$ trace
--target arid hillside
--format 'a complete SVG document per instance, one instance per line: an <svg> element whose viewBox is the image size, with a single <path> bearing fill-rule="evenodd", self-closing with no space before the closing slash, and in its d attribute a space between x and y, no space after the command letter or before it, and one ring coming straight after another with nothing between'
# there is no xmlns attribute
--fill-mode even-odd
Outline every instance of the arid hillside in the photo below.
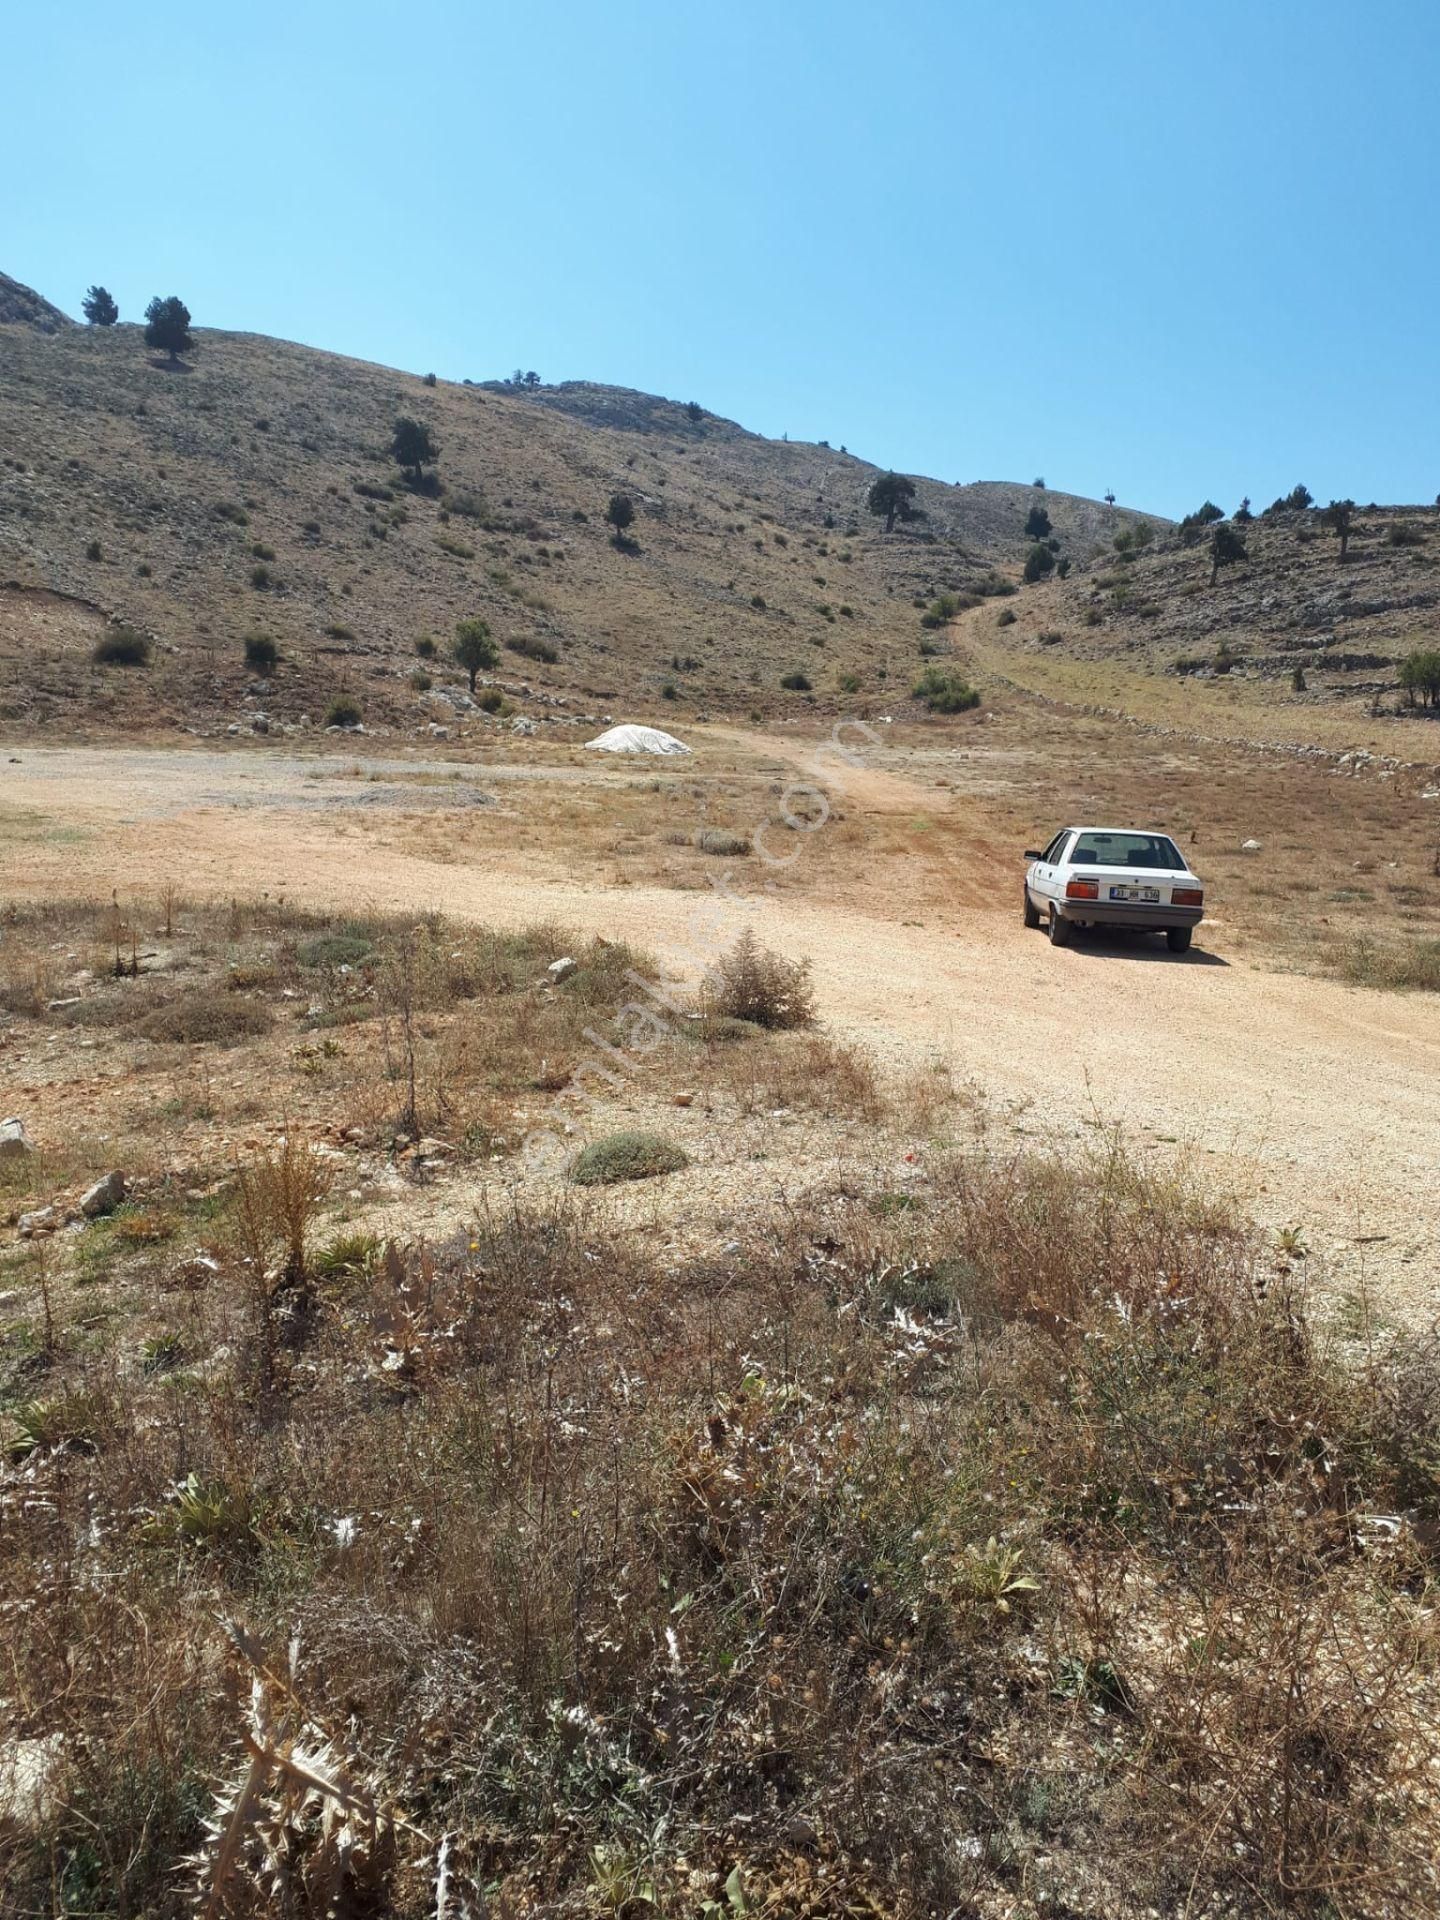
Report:
<svg viewBox="0 0 1440 1920"><path fill-rule="evenodd" d="M1431 716L1402 684L1401 668L1408 655L1435 647L1440 630L1440 518L1434 508L1372 505L1355 509L1344 552L1322 509L1272 511L1245 524L1226 523L1244 542L1244 555L1215 569L1211 528L1170 528L1148 541L1132 542L1128 515L1101 552L1079 556L1065 578L1030 587L1005 607L973 610L951 635L976 672L1052 699L1119 710L1142 719L1222 738L1351 747L1414 763L1440 762L1440 709Z"/></svg>
<svg viewBox="0 0 1440 1920"><path fill-rule="evenodd" d="M447 657L458 619L482 616L505 652L492 681L536 720L604 712L778 711L804 703L885 708L907 698L918 661L917 610L937 596L1018 579L1030 506L1043 499L1065 555L1090 554L1105 540L1114 514L1095 502L1015 484L916 482L916 516L889 531L865 506L878 470L838 449L770 441L688 404L582 383L532 390L439 382L256 336L203 331L177 365L146 349L141 330L0 324L0 652L6 667L0 723L104 731L178 725L209 732L254 716L243 642L257 633L276 642L281 660L259 703L274 726L318 720L339 693L355 700L367 724L414 729L449 719L466 682ZM389 450L400 415L424 422L440 451L422 486L407 485ZM91 656L107 623L119 620L153 636L148 668L96 667ZM635 521L618 547L604 516L615 492L631 498ZM0 318L25 320L17 294ZM416 658L428 635L436 657Z"/></svg>

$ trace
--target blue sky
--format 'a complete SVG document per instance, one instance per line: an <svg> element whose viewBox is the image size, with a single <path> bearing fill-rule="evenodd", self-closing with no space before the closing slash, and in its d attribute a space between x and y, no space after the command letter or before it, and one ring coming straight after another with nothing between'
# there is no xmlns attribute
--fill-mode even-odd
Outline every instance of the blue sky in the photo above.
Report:
<svg viewBox="0 0 1440 1920"><path fill-rule="evenodd" d="M133 319L153 292L180 292L199 324L262 331L443 377L496 377L518 366L693 398L762 432L829 441L881 463L949 479L1030 478L1163 511L1271 497L1303 479L1320 498L1433 500L1440 485L1435 195L1440 191L1440 5L1418 0L1215 0L1201 10L1160 0L878 4L664 0L490 6L453 0L293 0L168 12L69 0L10 10L3 35L10 192L0 204L0 266L75 313L87 283L103 281Z"/></svg>

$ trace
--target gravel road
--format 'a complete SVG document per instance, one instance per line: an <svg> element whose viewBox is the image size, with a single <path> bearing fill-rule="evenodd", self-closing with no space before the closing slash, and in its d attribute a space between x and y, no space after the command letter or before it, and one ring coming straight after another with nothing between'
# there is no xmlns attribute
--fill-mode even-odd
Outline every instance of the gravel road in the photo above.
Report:
<svg viewBox="0 0 1440 1920"><path fill-rule="evenodd" d="M782 953L811 956L825 1022L898 1064L943 1057L978 1086L1014 1133L1081 1137L1097 1125L1121 1123L1140 1151L1192 1150L1270 1226L1300 1224L1339 1287L1371 1286L1383 1306L1426 1320L1440 1307L1440 1002L1263 970L1200 938L1189 956L1171 957L1161 944L1082 943L1060 951L1019 925L1019 879L1000 908L977 911L937 898L923 928L838 899L769 897L755 881L755 862L727 869L734 894L580 884L507 865L441 864L337 835L337 808L313 806L314 788L364 787L331 779L341 763L277 755L79 748L22 750L0 759L0 853L9 898L157 886L171 877L192 894L284 891L293 899L360 909L435 908L503 925L550 919L645 947L672 977L690 979L747 924ZM936 797L897 776L870 770L850 780L847 809L880 811ZM804 766L806 751L766 735L753 744ZM495 784L496 769L466 765L456 771L479 790ZM365 762L383 781L414 766ZM414 805L414 788L397 779L404 806Z"/></svg>

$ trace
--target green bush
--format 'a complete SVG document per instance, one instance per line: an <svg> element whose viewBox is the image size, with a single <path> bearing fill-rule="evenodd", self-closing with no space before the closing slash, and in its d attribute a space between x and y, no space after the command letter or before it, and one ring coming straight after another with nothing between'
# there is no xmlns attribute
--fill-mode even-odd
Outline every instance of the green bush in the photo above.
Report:
<svg viewBox="0 0 1440 1920"><path fill-rule="evenodd" d="M997 627L1008 627L1016 622L1017 616L1014 610L1007 607L1001 609L996 620Z"/></svg>
<svg viewBox="0 0 1440 1920"><path fill-rule="evenodd" d="M807 692L811 690L813 684L803 672L793 671L782 676L780 682L781 687L786 690Z"/></svg>
<svg viewBox="0 0 1440 1920"><path fill-rule="evenodd" d="M363 717L361 708L353 697L346 695L341 695L332 700L326 711L324 723L327 727L353 728L361 725Z"/></svg>
<svg viewBox="0 0 1440 1920"><path fill-rule="evenodd" d="M660 1135L640 1130L627 1130L602 1138L581 1151L571 1164L569 1172L572 1181L583 1186L606 1185L655 1177L682 1170L690 1164L688 1157L678 1145Z"/></svg>
<svg viewBox="0 0 1440 1920"><path fill-rule="evenodd" d="M92 562L99 562L103 560L103 549L101 543L98 539L92 539L86 547L86 558Z"/></svg>
<svg viewBox="0 0 1440 1920"><path fill-rule="evenodd" d="M145 666L149 664L153 645L148 635L129 627L121 626L109 630L96 644L93 654L95 662L102 665Z"/></svg>
<svg viewBox="0 0 1440 1920"><path fill-rule="evenodd" d="M269 591L276 583L274 577L267 565L260 563L251 568L249 574L250 585L257 591Z"/></svg>
<svg viewBox="0 0 1440 1920"><path fill-rule="evenodd" d="M555 664L560 658L559 649L551 642L539 637L524 635L506 638L504 644L507 649L526 658L548 664Z"/></svg>
<svg viewBox="0 0 1440 1920"><path fill-rule="evenodd" d="M415 649L416 653L421 659L432 660L437 656L438 648L435 638L427 634L420 637L416 642Z"/></svg>
<svg viewBox="0 0 1440 1920"><path fill-rule="evenodd" d="M258 632L245 635L243 643L245 663L251 670L267 675L274 670L279 658L277 643L271 636Z"/></svg>
<svg viewBox="0 0 1440 1920"><path fill-rule="evenodd" d="M413 691L424 694L433 688L433 680L431 675L422 669L417 668L410 676L409 683Z"/></svg>
<svg viewBox="0 0 1440 1920"><path fill-rule="evenodd" d="M913 687L913 694L932 712L951 714L973 709L980 704L980 695L952 668L929 667L923 672Z"/></svg>
<svg viewBox="0 0 1440 1920"><path fill-rule="evenodd" d="M1046 577L1054 569L1055 557L1049 546L1041 542L1037 542L1030 548L1024 564L1023 575L1026 583L1034 583Z"/></svg>
<svg viewBox="0 0 1440 1920"><path fill-rule="evenodd" d="M856 672L845 672L840 675L837 683L840 691L847 694L854 694L859 692L861 687L861 678Z"/></svg>
<svg viewBox="0 0 1440 1920"><path fill-rule="evenodd" d="M368 936L353 932L340 931L318 935L302 944L297 951L298 964L308 969L359 965L372 958L375 952L374 944Z"/></svg>

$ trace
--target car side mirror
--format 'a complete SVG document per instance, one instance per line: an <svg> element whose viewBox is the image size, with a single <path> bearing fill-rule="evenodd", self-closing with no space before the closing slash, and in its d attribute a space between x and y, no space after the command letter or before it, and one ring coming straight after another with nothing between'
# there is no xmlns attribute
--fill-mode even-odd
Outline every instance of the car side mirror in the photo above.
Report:
<svg viewBox="0 0 1440 1920"><path fill-rule="evenodd" d="M1043 854L1035 850L1026 850L1023 857L1026 861L1038 861L1043 858Z"/></svg>

